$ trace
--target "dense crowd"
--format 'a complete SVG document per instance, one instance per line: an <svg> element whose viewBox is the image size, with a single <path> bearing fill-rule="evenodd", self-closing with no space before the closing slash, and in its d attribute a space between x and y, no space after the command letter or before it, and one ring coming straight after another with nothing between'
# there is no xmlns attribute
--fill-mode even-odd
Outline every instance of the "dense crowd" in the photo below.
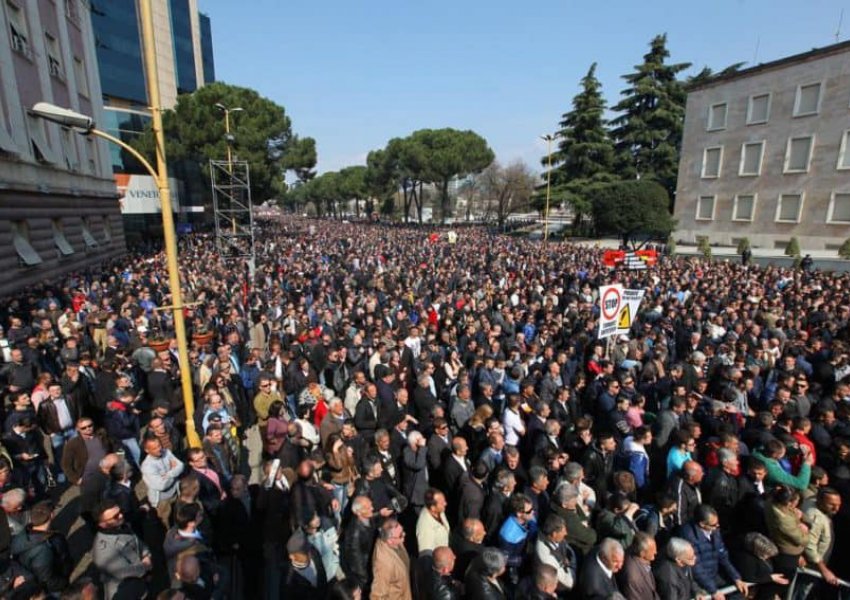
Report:
<svg viewBox="0 0 850 600"><path fill-rule="evenodd" d="M463 229L451 236L416 229L287 218L260 224L255 269L220 257L211 236L182 237L180 253L195 409L188 417L184 407L163 254L137 253L95 272L81 273L0 302L0 376L3 432L0 467L0 595L4 598L241 598L423 600L546 598L657 600L782 596L800 567L818 573L804 592L830 599L850 569L847 504L850 485L850 278L845 274L666 257L648 271L613 271L602 265L600 249L493 234L482 228ZM598 340L599 287L616 281L646 294L629 334ZM80 519L77 549L57 522L62 511ZM187 443L187 418L203 440L199 447Z"/></svg>

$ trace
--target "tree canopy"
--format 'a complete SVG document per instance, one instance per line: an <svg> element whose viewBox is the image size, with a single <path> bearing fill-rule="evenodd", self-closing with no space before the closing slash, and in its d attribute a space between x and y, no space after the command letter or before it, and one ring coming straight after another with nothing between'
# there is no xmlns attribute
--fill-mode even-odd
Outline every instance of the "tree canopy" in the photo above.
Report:
<svg viewBox="0 0 850 600"><path fill-rule="evenodd" d="M225 160L227 156L224 113L215 105L220 104L231 109L242 107L242 111L230 113L230 130L233 137L232 151L235 158L249 163L252 197L255 203L280 195L285 190L284 169L312 169L315 165L315 142L310 138L298 139L293 135L291 121L283 107L247 88L217 82L200 88L191 94L180 95L174 109L163 111L163 124L166 140L166 153L169 163L184 160L195 162L206 180L209 181L209 160ZM133 144L148 156L153 156L155 146L152 134L150 130ZM312 143L312 157L308 151ZM299 152L290 155L294 148Z"/></svg>
<svg viewBox="0 0 850 600"><path fill-rule="evenodd" d="M665 189L657 182L646 180L630 180L596 185L590 192L594 226L597 235L617 235L627 243L634 240L639 236L666 238L675 227L675 223L669 211L669 197Z"/></svg>

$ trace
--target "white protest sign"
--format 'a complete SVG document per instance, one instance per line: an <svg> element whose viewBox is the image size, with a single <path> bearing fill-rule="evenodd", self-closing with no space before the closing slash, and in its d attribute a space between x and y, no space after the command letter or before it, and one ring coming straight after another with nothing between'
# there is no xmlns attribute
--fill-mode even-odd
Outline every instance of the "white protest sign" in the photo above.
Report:
<svg viewBox="0 0 850 600"><path fill-rule="evenodd" d="M645 294L645 290L631 290L627 289L622 291L621 305L617 319L617 327L616 334L627 334L629 331L638 313L639 307Z"/></svg>
<svg viewBox="0 0 850 600"><path fill-rule="evenodd" d="M623 288L619 283L614 285L602 286L599 289L600 313L598 338L602 339L617 334L618 328L618 318L621 311Z"/></svg>

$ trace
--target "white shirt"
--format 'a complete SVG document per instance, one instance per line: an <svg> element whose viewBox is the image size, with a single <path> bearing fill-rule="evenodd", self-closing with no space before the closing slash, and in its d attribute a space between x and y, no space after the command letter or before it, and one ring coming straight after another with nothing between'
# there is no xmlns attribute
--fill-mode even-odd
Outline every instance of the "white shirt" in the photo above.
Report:
<svg viewBox="0 0 850 600"><path fill-rule="evenodd" d="M65 399L60 397L60 398L54 400L54 404L56 408L59 425L62 430L66 430L73 427L74 423L69 410Z"/></svg>
<svg viewBox="0 0 850 600"><path fill-rule="evenodd" d="M513 446L517 446L520 438L520 435L525 433L525 428L522 419L518 413L509 409L505 411L503 418L503 425L505 429L505 443Z"/></svg>
<svg viewBox="0 0 850 600"><path fill-rule="evenodd" d="M467 468L466 464L465 457L460 457L454 454L451 454L452 458L459 464L464 472L466 472Z"/></svg>
<svg viewBox="0 0 850 600"><path fill-rule="evenodd" d="M600 556L597 553L596 560L597 562L600 567L608 579L611 579L613 575L613 571L611 570L607 567L605 565L601 560Z"/></svg>

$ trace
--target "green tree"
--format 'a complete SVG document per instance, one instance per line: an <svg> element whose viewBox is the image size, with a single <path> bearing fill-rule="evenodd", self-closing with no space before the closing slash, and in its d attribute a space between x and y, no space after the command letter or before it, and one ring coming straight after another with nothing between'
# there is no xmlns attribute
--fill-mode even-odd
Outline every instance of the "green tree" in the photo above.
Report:
<svg viewBox="0 0 850 600"><path fill-rule="evenodd" d="M409 136L408 145L422 152L423 163L422 180L435 184L438 190L440 210L440 219L442 223L453 213L450 203L449 184L453 178L483 171L494 159L494 154L484 138L472 131L461 131L449 128L435 130L431 129L418 130Z"/></svg>
<svg viewBox="0 0 850 600"><path fill-rule="evenodd" d="M850 238L847 238L838 249L838 255L842 258L846 259L850 259Z"/></svg>
<svg viewBox="0 0 850 600"><path fill-rule="evenodd" d="M597 235L618 235L626 245L642 236L666 238L675 227L675 223L669 211L669 198L665 189L658 182L630 180L597 185L591 190L593 222Z"/></svg>
<svg viewBox="0 0 850 600"><path fill-rule="evenodd" d="M356 217L360 218L360 204L362 200L367 200L369 195L366 183L367 166L351 166L343 169L339 172L339 188L341 195L345 202L354 201Z"/></svg>
<svg viewBox="0 0 850 600"><path fill-rule="evenodd" d="M698 250L706 259L710 260L712 257L712 251L709 240L708 236L700 236L698 243Z"/></svg>
<svg viewBox="0 0 850 600"><path fill-rule="evenodd" d="M317 153L315 140L310 137L300 138L294 137L287 152L283 155L281 163L282 168L286 170L292 170L300 182L306 182L312 179L316 176Z"/></svg>
<svg viewBox="0 0 850 600"><path fill-rule="evenodd" d="M581 81L582 91L573 98L571 110L563 115L559 125L557 151L552 154L551 184L553 189L552 197L570 204L575 215L574 230L578 229L590 207L587 192L591 185L617 179L613 173L615 150L606 128L604 116L606 104L601 92L601 85L595 75L597 63L593 63ZM544 167L548 167L548 156L542 160ZM550 197L550 210L553 203ZM545 207L545 195L542 201ZM544 172L544 182L547 176Z"/></svg>
<svg viewBox="0 0 850 600"><path fill-rule="evenodd" d="M797 257L801 257L801 250L800 246L799 241L796 237L792 237L786 247L784 253L786 256Z"/></svg>
<svg viewBox="0 0 850 600"><path fill-rule="evenodd" d="M666 35L658 35L650 42L650 51L644 57L644 62L635 67L635 72L623 76L628 85L620 94L624 97L614 108L620 115L611 121L613 128L611 134L615 141L621 173L624 177L656 180L663 186L671 197L675 190L685 108L686 94L683 83L677 79L677 74L689 67L690 63L665 64L669 56Z"/></svg>
<svg viewBox="0 0 850 600"><path fill-rule="evenodd" d="M537 182L538 178L524 162L517 161L503 167L498 161L494 161L481 173L480 180L481 192L485 207L485 219L494 218L500 228L504 225L510 215L528 208Z"/></svg>
<svg viewBox="0 0 850 600"><path fill-rule="evenodd" d="M247 88L216 82L189 94L180 95L174 109L163 111L163 126L166 138L166 153L169 163L184 160L196 162L207 183L205 187L209 190L210 160L226 160L227 146L224 115L215 105L220 104L230 107L241 107L243 111L231 114L232 153L236 159L249 162L252 199L258 203L280 194L285 188L283 168L297 168L288 158L294 139L290 120L283 107ZM149 130L133 144L144 154L153 158L155 146L151 130Z"/></svg>

